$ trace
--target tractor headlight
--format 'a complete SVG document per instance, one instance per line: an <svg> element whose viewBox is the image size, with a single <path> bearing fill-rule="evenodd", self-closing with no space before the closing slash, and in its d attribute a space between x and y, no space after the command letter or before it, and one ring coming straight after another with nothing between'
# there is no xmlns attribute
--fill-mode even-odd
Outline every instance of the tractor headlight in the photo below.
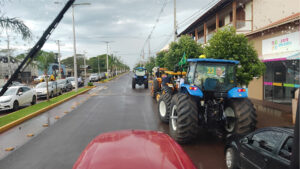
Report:
<svg viewBox="0 0 300 169"><path fill-rule="evenodd" d="M148 76L144 76L145 80L147 77Z"/></svg>

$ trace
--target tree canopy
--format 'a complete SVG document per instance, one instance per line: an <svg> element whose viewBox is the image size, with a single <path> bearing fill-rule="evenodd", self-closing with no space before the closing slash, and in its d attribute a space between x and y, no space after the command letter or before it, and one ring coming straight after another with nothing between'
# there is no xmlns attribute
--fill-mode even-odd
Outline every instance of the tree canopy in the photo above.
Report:
<svg viewBox="0 0 300 169"><path fill-rule="evenodd" d="M187 58L196 58L203 54L203 49L201 45L194 41L191 37L187 35L182 35L178 41L179 42L172 42L170 45L169 51L167 52L165 58L164 56L165 64L164 66L171 70L173 70L175 65L177 65L179 61L180 61L184 54L186 54Z"/></svg>
<svg viewBox="0 0 300 169"><path fill-rule="evenodd" d="M255 77L260 77L265 70L265 65L259 60L258 55L252 44L248 40L243 34L236 34L234 27L228 27L224 29L219 29L208 42L208 45L204 47L204 52L207 57L212 58L219 59L236 60L240 61L240 65L237 69L236 75L237 77L237 82L242 85L248 85L251 80Z"/></svg>

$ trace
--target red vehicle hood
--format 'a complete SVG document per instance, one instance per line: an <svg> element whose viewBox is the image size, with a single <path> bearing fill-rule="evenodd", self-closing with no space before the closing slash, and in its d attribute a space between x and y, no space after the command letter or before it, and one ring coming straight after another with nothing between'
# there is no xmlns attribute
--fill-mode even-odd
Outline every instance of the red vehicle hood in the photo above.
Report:
<svg viewBox="0 0 300 169"><path fill-rule="evenodd" d="M86 148L82 153L73 167L73 169L137 169L196 169L196 168L181 147L172 139L167 135L163 133L154 131L130 130L126 130L124 131L119 131L101 134L94 139Z"/></svg>

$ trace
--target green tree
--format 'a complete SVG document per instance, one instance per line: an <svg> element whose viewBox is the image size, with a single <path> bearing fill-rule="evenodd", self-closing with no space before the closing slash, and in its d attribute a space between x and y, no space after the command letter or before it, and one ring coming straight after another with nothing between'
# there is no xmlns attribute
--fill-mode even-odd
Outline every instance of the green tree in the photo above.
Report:
<svg viewBox="0 0 300 169"><path fill-rule="evenodd" d="M208 44L204 50L206 56L210 58L220 59L235 60L240 61L240 65L237 69L236 75L237 77L237 82L241 85L248 85L251 80L255 77L260 77L265 70L265 65L258 59L258 55L252 44L250 44L247 38L242 34L236 34L236 30L232 27L228 27L224 29L219 29L208 42Z"/></svg>
<svg viewBox="0 0 300 169"><path fill-rule="evenodd" d="M157 53L155 61L155 65L159 67L165 67L165 59L164 59L167 53L167 51L161 51Z"/></svg>
<svg viewBox="0 0 300 169"><path fill-rule="evenodd" d="M69 68L74 69L74 57L72 56L70 57L69 57L65 59L61 60L61 63L65 65L65 66ZM84 58L82 57L78 57L77 55L77 73L79 76L81 72L80 69L80 65L84 65Z"/></svg>
<svg viewBox="0 0 300 169"><path fill-rule="evenodd" d="M155 58L154 57L150 57L148 61L145 65L145 67L149 73L152 73L152 70L155 66Z"/></svg>
<svg viewBox="0 0 300 169"><path fill-rule="evenodd" d="M182 35L178 41L179 42L173 42L170 44L170 48L165 57L164 56L165 64L164 66L171 70L175 68L173 67L178 64L178 63L181 59L183 57L184 53L186 54L187 58L196 58L203 54L203 49L201 45L194 41L191 37L187 35Z"/></svg>
<svg viewBox="0 0 300 169"><path fill-rule="evenodd" d="M50 52L40 51L38 54L37 59L38 63L37 65L39 69L44 71L44 75L46 76L45 78L46 82L47 98L48 102L49 101L49 97L48 84L48 77L47 79L48 74L48 70L50 66L50 64L54 63L55 61L55 54L52 52L48 53Z"/></svg>

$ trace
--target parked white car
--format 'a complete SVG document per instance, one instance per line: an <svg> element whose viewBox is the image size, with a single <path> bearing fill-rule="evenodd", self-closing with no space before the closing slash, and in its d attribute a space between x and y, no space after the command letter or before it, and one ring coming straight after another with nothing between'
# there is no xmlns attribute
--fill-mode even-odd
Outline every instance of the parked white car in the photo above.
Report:
<svg viewBox="0 0 300 169"><path fill-rule="evenodd" d="M99 75L96 73L94 73L90 75L89 80L91 82L95 82L99 81Z"/></svg>
<svg viewBox="0 0 300 169"><path fill-rule="evenodd" d="M0 97L0 111L13 109L14 111L18 110L20 106L31 105L29 104L33 105L36 104L36 100L37 98L35 90L32 89L26 86L12 86L14 87L9 87L2 97Z"/></svg>
<svg viewBox="0 0 300 169"><path fill-rule="evenodd" d="M50 82L48 82L48 86L49 96L51 98L55 96L56 95L60 95L62 94L62 90L57 83L58 82L52 81ZM43 98L47 97L47 93L46 82L42 82L37 85L35 89L37 94L37 98Z"/></svg>

